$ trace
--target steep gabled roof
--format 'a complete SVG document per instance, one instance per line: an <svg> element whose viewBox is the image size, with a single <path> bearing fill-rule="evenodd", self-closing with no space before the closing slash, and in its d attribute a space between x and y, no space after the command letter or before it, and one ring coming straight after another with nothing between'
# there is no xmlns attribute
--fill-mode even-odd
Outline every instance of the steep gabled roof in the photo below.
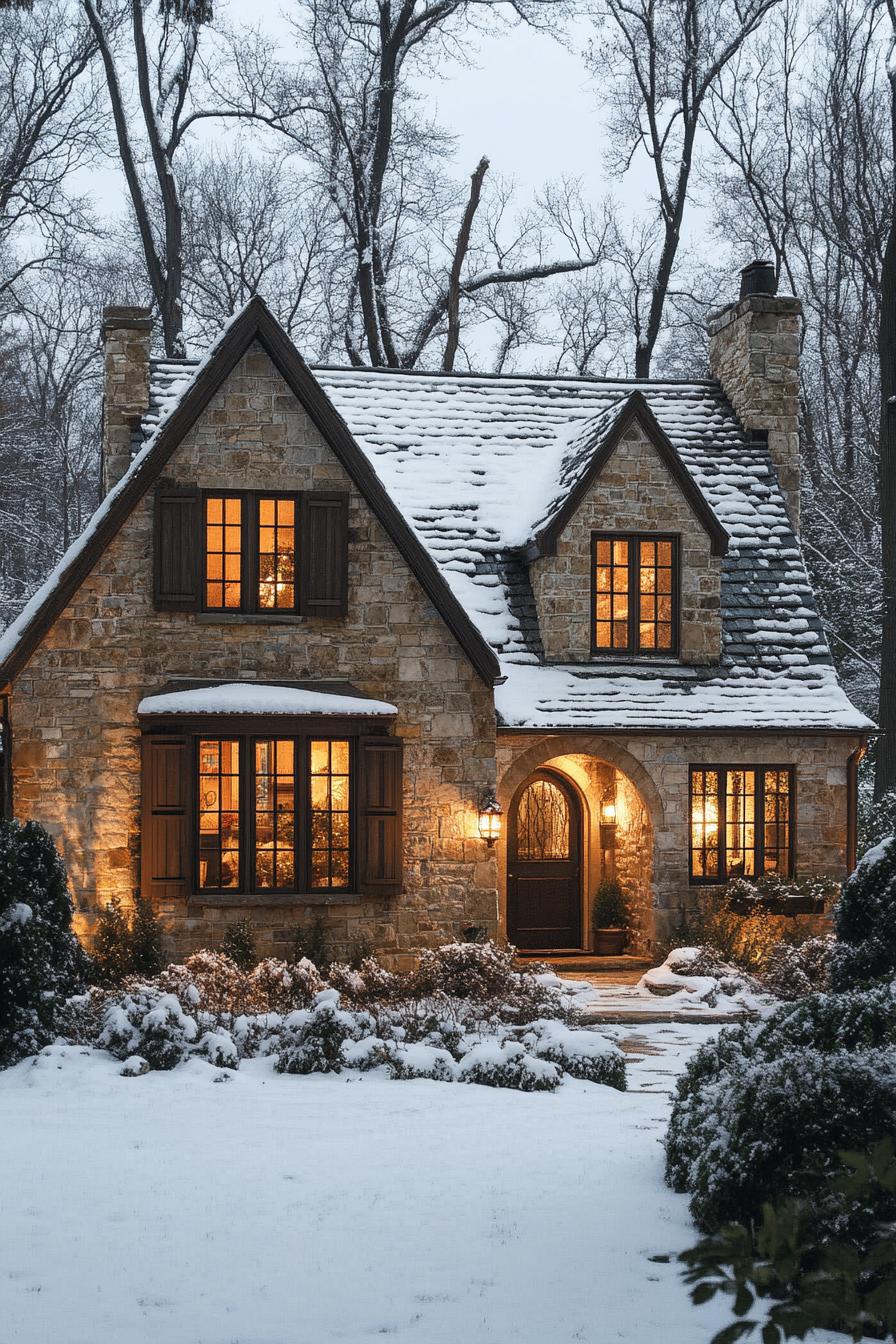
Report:
<svg viewBox="0 0 896 1344"><path fill-rule="evenodd" d="M255 295L231 321L199 365L189 365L190 378L179 397L173 398L147 443L140 449L124 477L103 501L90 523L15 621L0 638L0 689L18 674L150 486L156 480L183 439L249 347L256 341L268 355L353 481L477 671L489 686L500 676L499 661L446 582L437 565L397 507L328 396L262 299Z"/></svg>
<svg viewBox="0 0 896 1344"><path fill-rule="evenodd" d="M558 539L627 432L636 424L645 434L681 491L697 520L710 539L712 555L723 556L727 553L729 540L728 534L669 437L660 425L642 392L637 390L605 409L574 432L560 461L556 492L542 516L534 525L534 539L528 551L529 557L555 554Z"/></svg>

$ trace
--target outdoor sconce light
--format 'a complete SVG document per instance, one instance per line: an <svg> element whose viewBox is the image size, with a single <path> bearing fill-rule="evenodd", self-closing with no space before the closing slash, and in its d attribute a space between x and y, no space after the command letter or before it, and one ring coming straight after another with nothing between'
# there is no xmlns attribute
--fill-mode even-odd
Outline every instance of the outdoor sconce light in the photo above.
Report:
<svg viewBox="0 0 896 1344"><path fill-rule="evenodd" d="M501 834L501 826L502 810L495 796L491 795L482 804L479 811L479 834L489 847L493 847Z"/></svg>
<svg viewBox="0 0 896 1344"><path fill-rule="evenodd" d="M601 845L603 849L610 849L615 847L616 837L617 812L616 803L615 787L610 785L605 792L602 800L600 817Z"/></svg>

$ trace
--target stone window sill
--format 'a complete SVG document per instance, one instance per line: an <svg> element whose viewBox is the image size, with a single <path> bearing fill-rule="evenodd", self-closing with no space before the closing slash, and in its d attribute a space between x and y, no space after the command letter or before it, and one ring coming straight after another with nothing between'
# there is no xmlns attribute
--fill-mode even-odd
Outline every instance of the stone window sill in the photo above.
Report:
<svg viewBox="0 0 896 1344"><path fill-rule="evenodd" d="M294 613L204 612L198 612L195 618L198 624L221 625L235 625L239 624L260 625L298 625L306 623L306 618Z"/></svg>
<svg viewBox="0 0 896 1344"><path fill-rule="evenodd" d="M221 908L252 907L282 907L316 905L350 905L359 904L362 898L360 894L343 892L314 892L312 893L255 893L241 894L199 893L191 895L188 899L190 905L195 906Z"/></svg>

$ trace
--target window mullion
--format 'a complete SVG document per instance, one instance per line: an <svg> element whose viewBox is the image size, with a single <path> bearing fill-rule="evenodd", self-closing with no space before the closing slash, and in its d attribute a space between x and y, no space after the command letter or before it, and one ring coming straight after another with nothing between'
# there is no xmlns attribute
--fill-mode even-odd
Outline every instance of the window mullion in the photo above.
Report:
<svg viewBox="0 0 896 1344"><path fill-rule="evenodd" d="M629 539L629 564L628 585L629 627L628 652L634 654L639 652L639 641L637 636L638 626L636 622L637 613L638 565L639 548L637 535Z"/></svg>
<svg viewBox="0 0 896 1344"><path fill-rule="evenodd" d="M719 874L721 880L727 883L728 877L727 809L728 779L728 769L721 769L717 771L719 795L718 802L718 813L719 819L718 828Z"/></svg>

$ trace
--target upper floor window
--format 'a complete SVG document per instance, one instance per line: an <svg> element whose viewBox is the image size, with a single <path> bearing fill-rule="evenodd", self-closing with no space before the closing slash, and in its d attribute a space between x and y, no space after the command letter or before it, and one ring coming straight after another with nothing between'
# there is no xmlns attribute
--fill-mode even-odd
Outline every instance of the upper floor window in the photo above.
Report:
<svg viewBox="0 0 896 1344"><path fill-rule="evenodd" d="M679 546L676 536L596 533L593 537L593 653L632 655L674 654L678 648Z"/></svg>
<svg viewBox="0 0 896 1344"><path fill-rule="evenodd" d="M751 878L773 872L785 877L792 875L794 834L794 773L792 767L700 767L690 768L690 876L694 882L721 883L735 877Z"/></svg>
<svg viewBox="0 0 896 1344"><path fill-rule="evenodd" d="M297 501L293 496L229 495L205 496L205 558L204 608L208 610L248 610L256 612L295 612L297 608Z"/></svg>
<svg viewBox="0 0 896 1344"><path fill-rule="evenodd" d="M202 492L194 488L160 486L155 504L154 598L157 609L255 616L344 617L347 613L348 577L348 493L343 491L267 492L220 490Z"/></svg>

